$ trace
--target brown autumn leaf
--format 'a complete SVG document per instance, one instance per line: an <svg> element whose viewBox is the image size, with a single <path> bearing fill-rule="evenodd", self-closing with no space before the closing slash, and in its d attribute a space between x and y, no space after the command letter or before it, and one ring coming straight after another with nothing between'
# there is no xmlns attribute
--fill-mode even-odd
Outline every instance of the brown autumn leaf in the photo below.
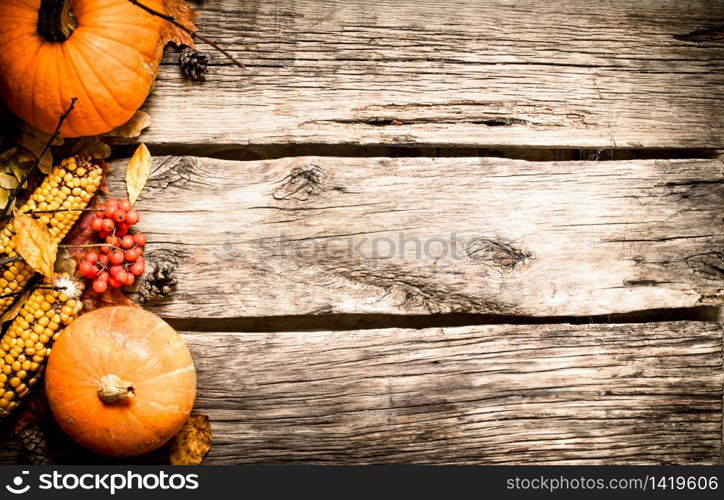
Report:
<svg viewBox="0 0 724 500"><path fill-rule="evenodd" d="M75 259L71 256L70 251L66 248L61 248L58 252L55 263L54 270L57 273L61 274L65 273L72 277L75 273L77 268L77 263Z"/></svg>
<svg viewBox="0 0 724 500"><path fill-rule="evenodd" d="M0 325L10 321L14 320L30 296L33 290L26 290L13 304L11 308L6 311L0 318Z"/></svg>
<svg viewBox="0 0 724 500"><path fill-rule="evenodd" d="M190 416L189 420L185 423L183 427L171 440L170 455L170 459L171 465L200 465L211 446L212 436L209 418L207 415L195 414Z"/></svg>
<svg viewBox="0 0 724 500"><path fill-rule="evenodd" d="M17 416L14 420L10 429L15 435L26 426L36 424L44 420L50 413L47 398L43 384L37 384L33 389L23 405Z"/></svg>
<svg viewBox="0 0 724 500"><path fill-rule="evenodd" d="M167 14L175 18L178 23L194 32L196 31L195 20L198 15L184 0L163 0L164 8ZM194 48L195 44L193 37L189 34L171 23L167 23L162 36L162 41L164 45L170 42L178 46L185 45Z"/></svg>
<svg viewBox="0 0 724 500"><path fill-rule="evenodd" d="M33 163L33 158L30 152L21 147L13 147L0 154L0 208L5 207L12 193L17 189L19 182L29 170Z"/></svg>
<svg viewBox="0 0 724 500"><path fill-rule="evenodd" d="M21 147L14 147L0 154L0 170L5 171L6 174L13 175L19 182L31 167L34 161L32 154Z"/></svg>
<svg viewBox="0 0 724 500"><path fill-rule="evenodd" d="M99 136L92 136L90 137L83 137L78 139L71 150L71 154L89 157L95 159L107 159L111 154L111 149L109 145L104 142Z"/></svg>
<svg viewBox="0 0 724 500"><path fill-rule="evenodd" d="M142 191L150 174L152 162L151 156L145 144L141 143L130 160L126 172L126 184L130 202L134 205Z"/></svg>
<svg viewBox="0 0 724 500"><path fill-rule="evenodd" d="M51 135L43 132L23 122L19 128L20 133L16 143L26 150L32 155L32 159L39 157L46 145L50 141ZM53 157L49 148L40 159L38 166L43 173L47 174L51 172L53 161ZM63 145L63 139L57 136L50 145L54 146Z"/></svg>
<svg viewBox="0 0 724 500"><path fill-rule="evenodd" d="M133 117L126 123L117 127L106 134L108 136L124 138L135 138L140 136L141 132L151 124L151 116L146 112L142 110L137 110Z"/></svg>
<svg viewBox="0 0 724 500"><path fill-rule="evenodd" d="M46 224L30 215L15 211L13 220L16 232L14 239L17 253L36 271L47 277L52 278L56 258L58 250L57 242L52 236Z"/></svg>
<svg viewBox="0 0 724 500"><path fill-rule="evenodd" d="M86 313L103 307L116 306L129 306L140 307L135 303L126 295L122 289L110 287L102 294L98 294L93 291L92 287L88 286L84 289L82 298L83 306L83 311Z"/></svg>

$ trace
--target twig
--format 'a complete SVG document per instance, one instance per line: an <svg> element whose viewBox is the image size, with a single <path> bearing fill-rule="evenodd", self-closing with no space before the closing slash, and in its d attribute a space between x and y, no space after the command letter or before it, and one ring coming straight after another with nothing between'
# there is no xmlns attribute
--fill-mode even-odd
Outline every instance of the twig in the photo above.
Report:
<svg viewBox="0 0 724 500"><path fill-rule="evenodd" d="M32 287L18 291L9 293L8 294L0 295L0 299L2 299L16 296L21 295L28 291L43 290L64 290L67 288L65 287L41 286L35 286L37 287Z"/></svg>
<svg viewBox="0 0 724 500"><path fill-rule="evenodd" d="M2 266L10 264L24 260L23 259L23 258L19 256L13 256L15 257L11 257L5 258L0 260L0 266Z"/></svg>
<svg viewBox="0 0 724 500"><path fill-rule="evenodd" d="M65 209L43 210L31 210L23 213L30 214L46 214L66 212L101 212L104 210L100 208L83 208L81 209Z"/></svg>
<svg viewBox="0 0 724 500"><path fill-rule="evenodd" d="M44 210L29 210L22 213L29 214L45 214L65 212L99 212L103 210L100 208L85 208L81 209L66 209ZM0 222L13 218L12 214L5 214L0 218Z"/></svg>
<svg viewBox="0 0 724 500"><path fill-rule="evenodd" d="M141 3L137 0L129 0L129 2L138 7L155 16L165 20L187 33L191 36L209 45L227 57L232 63L245 70L245 65L233 57L230 53L214 42L178 22L175 17L159 12Z"/></svg>
<svg viewBox="0 0 724 500"><path fill-rule="evenodd" d="M31 175L39 165L40 161L57 137L62 126L68 116L73 110L78 99L79 98L73 97L69 106L65 112L60 115L57 126L48 141L47 141L39 155L37 155L33 163L21 179L16 189L11 193L3 210L3 214L7 214L8 211L13 202L16 198L19 191L28 180Z"/></svg>
<svg viewBox="0 0 724 500"><path fill-rule="evenodd" d="M64 244L58 245L58 248L89 248L104 247L108 247L112 249L117 249L123 251L125 250L120 247L106 243L98 243L94 244L80 244L76 245L72 244Z"/></svg>

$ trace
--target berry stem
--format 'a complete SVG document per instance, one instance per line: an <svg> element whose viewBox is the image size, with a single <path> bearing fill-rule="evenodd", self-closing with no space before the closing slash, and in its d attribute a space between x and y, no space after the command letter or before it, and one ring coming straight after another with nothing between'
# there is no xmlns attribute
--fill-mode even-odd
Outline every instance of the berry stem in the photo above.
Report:
<svg viewBox="0 0 724 500"><path fill-rule="evenodd" d="M72 244L64 244L58 245L58 248L87 248L106 247L123 251L124 250L120 247L106 243L97 243L95 244L80 244L76 245Z"/></svg>

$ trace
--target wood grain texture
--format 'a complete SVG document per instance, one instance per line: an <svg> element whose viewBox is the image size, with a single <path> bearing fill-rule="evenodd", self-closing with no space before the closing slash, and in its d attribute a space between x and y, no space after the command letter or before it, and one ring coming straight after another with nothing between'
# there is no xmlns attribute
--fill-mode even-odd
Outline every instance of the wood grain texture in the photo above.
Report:
<svg viewBox="0 0 724 500"><path fill-rule="evenodd" d="M184 81L176 64L176 54L169 54L147 108L155 122L142 138L148 144L184 145L308 144L591 147L722 147L724 137L724 39L715 35L724 23L724 3L705 0L680 1L646 0L636 2L568 0L462 0L444 1L221 0L193 3L201 15L198 25L205 35L221 43L247 66L246 72L230 64L208 46L199 45L216 63L203 84ZM712 35L689 36L710 28Z"/></svg>
<svg viewBox="0 0 724 500"><path fill-rule="evenodd" d="M722 432L722 330L714 323L674 322L666 323L602 325L504 325L422 330L387 329L383 330L290 333L184 333L195 360L199 383L196 411L210 415L214 439L206 464L300 463L361 464L405 463L556 464L716 464L720 457ZM98 462L66 444L63 450L67 462ZM0 462L18 460L12 446L0 451Z"/></svg>
<svg viewBox="0 0 724 500"><path fill-rule="evenodd" d="M723 368L721 331L717 325L691 323L574 326L492 326L449 329L257 334L193 334L186 337L196 358L200 379L198 410L210 414L216 438L208 463L606 463L718 463L721 442Z"/></svg>
<svg viewBox="0 0 724 500"><path fill-rule="evenodd" d="M238 162L188 157L156 158L151 177L138 204L141 215L140 230L148 234L148 260L176 264L178 284L172 295L147 307L167 318L217 318L339 313L422 314L455 312L540 316L593 315L652 309L722 304L724 228L724 163L719 160L687 160L620 162L532 162L481 158L335 158L307 157L255 162ZM110 184L112 192L123 195L124 160L114 163Z"/></svg>

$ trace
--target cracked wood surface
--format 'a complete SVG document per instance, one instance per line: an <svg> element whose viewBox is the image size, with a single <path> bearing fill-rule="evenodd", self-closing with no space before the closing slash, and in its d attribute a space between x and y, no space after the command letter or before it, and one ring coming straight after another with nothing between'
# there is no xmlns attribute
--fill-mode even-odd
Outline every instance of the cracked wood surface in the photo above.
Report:
<svg viewBox="0 0 724 500"><path fill-rule="evenodd" d="M676 2L647 0L634 2L604 1L532 0L523 3L504 0L397 1L264 0L251 1L222 0L211 2L191 2L201 15L198 24L202 33L222 44L247 66L246 72L230 64L208 46L200 45L214 63L204 84L184 81L176 64L176 54L168 54L147 108L154 123L141 139L149 144L186 145L307 144L588 147L696 147L715 148L724 145L724 41L724 3L699 0Z"/></svg>
<svg viewBox="0 0 724 500"><path fill-rule="evenodd" d="M531 316L581 316L722 303L724 228L724 163L720 160L656 160L621 162L533 162L488 158L359 158L305 157L253 162L239 162L190 157L156 157L151 176L137 206L142 217L138 229L148 234L148 262L175 265L178 284L168 297L144 305L166 318L223 318L338 313L422 314L454 312ZM124 161L116 161L109 182L113 194L124 194Z"/></svg>
<svg viewBox="0 0 724 500"><path fill-rule="evenodd" d="M210 415L214 442L204 464L261 463L383 464L387 463L578 464L717 464L722 447L722 330L715 323L675 322L667 323L600 325L503 325L413 330L397 329L284 333L184 333L195 360L199 383L196 411ZM85 454L68 441L55 442L59 462L99 463L100 458ZM7 440L0 448L0 463L18 462L17 449ZM147 460L162 461L167 457L163 449Z"/></svg>

